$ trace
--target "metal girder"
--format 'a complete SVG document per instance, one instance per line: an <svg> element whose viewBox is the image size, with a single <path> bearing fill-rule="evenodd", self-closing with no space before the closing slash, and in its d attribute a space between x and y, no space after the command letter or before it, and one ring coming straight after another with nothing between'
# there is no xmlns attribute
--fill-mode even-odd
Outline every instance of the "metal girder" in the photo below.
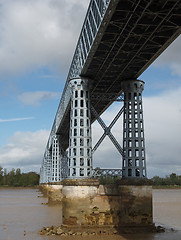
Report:
<svg viewBox="0 0 181 240"><path fill-rule="evenodd" d="M113 58L110 59L109 64L107 67L107 70L102 74L101 75L101 80L105 76L107 71L109 71L112 63L115 59L117 55L118 56L122 49L127 43L135 29L138 28L139 24L139 22L142 18L145 13L146 15L147 10L153 1L148 1L148 3L146 7L142 8L143 10L139 16L133 24L131 24L133 26L130 26L130 21L137 9L140 5L140 1L136 1L134 5L135 5L134 9L130 13L128 19L126 23L119 34L120 37L117 37L113 44L109 53L104 60L103 65L110 56L111 51L113 51L113 50L120 38L124 33L124 32L129 25L129 32L128 29L126 35L126 36L122 42L121 45L119 43L119 50L115 53ZM120 79L120 77L126 69L130 65L134 58L136 58L149 40L153 41L152 38L152 37L154 33L153 30L146 39L144 43L140 45L142 46L136 50L135 53L131 53L132 56L120 72L117 77L110 85L107 91L109 91L118 79ZM156 31L161 25L164 20L166 20L167 17L174 7L176 3L175 3L171 9L165 14L163 19L156 25L155 26ZM127 53L129 53L130 55L130 45L128 42ZM100 67L98 72L96 74L98 77L100 72L102 68ZM95 86L95 88L99 85L100 79ZM135 41L135 48L136 46L137 45ZM148 27L148 24L146 24L146 27ZM149 27L152 26L150 23ZM162 46L160 43L159 47ZM155 42L154 44L159 44Z"/></svg>
<svg viewBox="0 0 181 240"><path fill-rule="evenodd" d="M123 102L124 100L124 96L123 94L119 96L115 96L115 94L113 93L104 93L106 94L102 93L93 93L91 96L91 100L96 101L94 100L105 101L109 101L107 100L118 102Z"/></svg>
<svg viewBox="0 0 181 240"><path fill-rule="evenodd" d="M81 73L82 68L85 63L91 48L97 35L97 33L101 24L107 9L111 0L92 0L90 3L89 7L84 23L78 42L72 62L68 76L68 79L74 78L79 76Z"/></svg>
<svg viewBox="0 0 181 240"><path fill-rule="evenodd" d="M92 150L92 153L94 153L100 145L106 136L108 136L121 155L123 156L123 150L122 148L111 132L111 129L119 118L124 111L124 105L121 109L117 114L109 126L107 127L103 120L101 118L96 111L92 105L91 108L91 109L97 120L103 129L104 131L103 135L101 137Z"/></svg>
<svg viewBox="0 0 181 240"><path fill-rule="evenodd" d="M122 175L122 170L120 169L105 169L95 168L97 169L93 169L93 176L92 176L93 178L106 177L121 177Z"/></svg>

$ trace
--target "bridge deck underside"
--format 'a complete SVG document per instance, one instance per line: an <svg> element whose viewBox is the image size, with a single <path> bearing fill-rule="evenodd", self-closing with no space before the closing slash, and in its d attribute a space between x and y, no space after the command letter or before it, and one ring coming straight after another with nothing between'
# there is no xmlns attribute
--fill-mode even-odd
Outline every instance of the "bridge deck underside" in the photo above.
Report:
<svg viewBox="0 0 181 240"><path fill-rule="evenodd" d="M90 50L87 60L80 74L85 77L89 77L92 81L92 95L108 94L118 96L121 92L121 80L138 78L144 71L171 43L181 32L181 0L142 0L138 1L128 0L120 0L109 22L99 43L97 43L97 48L94 47L92 51ZM62 135L65 140L63 147L68 148L69 115L69 111L68 109L58 133ZM105 111L114 100L109 98L106 100L96 100L92 99L92 104L99 114ZM96 119L92 119L93 122Z"/></svg>

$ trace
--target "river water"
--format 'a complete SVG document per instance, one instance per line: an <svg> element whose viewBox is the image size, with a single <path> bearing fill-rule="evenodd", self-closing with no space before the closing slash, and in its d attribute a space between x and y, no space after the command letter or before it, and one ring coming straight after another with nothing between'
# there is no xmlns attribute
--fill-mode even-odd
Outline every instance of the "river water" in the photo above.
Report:
<svg viewBox="0 0 181 240"><path fill-rule="evenodd" d="M92 238L91 236L85 237L71 236L73 237L49 236L43 236L39 235L39 230L44 226L48 226L53 225L57 226L61 225L61 207L44 205L47 201L47 199L42 197L40 192L36 189L0 189L0 240L54 240L67 239L76 240L83 239L87 240L91 239L98 240L181 240L181 189L153 190L153 207L154 222L160 225L166 226L168 230L164 233L150 234L134 234L119 236L99 236ZM175 231L171 231L171 227L175 229Z"/></svg>

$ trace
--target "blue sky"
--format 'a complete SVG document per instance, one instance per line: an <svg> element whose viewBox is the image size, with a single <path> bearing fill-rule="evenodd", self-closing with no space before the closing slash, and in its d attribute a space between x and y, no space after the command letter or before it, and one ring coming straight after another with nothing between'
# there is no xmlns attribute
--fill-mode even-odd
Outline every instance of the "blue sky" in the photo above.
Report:
<svg viewBox="0 0 181 240"><path fill-rule="evenodd" d="M0 0L0 111L0 165L9 169L13 168L21 167L23 171L39 171L40 166L47 141L54 119L77 41L86 12L88 6L89 0L18 0ZM164 176L173 172L181 175L181 153L180 146L181 124L181 38L178 38L140 77L145 83L145 89L143 93L144 101L145 127L147 158L148 177L156 175ZM94 155L94 166L109 167L121 167L121 158L112 144L106 139ZM107 124L111 121L120 107L120 104L116 103L101 116ZM122 134L122 120L120 119L112 131L121 144ZM93 142L95 143L101 134L101 129L97 123L93 124Z"/></svg>

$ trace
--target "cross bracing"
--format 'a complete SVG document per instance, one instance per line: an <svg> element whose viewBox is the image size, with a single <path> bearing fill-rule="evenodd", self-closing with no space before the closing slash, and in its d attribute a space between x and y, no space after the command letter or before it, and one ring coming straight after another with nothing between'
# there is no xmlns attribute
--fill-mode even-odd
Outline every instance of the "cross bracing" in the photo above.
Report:
<svg viewBox="0 0 181 240"><path fill-rule="evenodd" d="M120 169L101 169L97 168L93 170L93 176L94 178L107 177L121 177L122 175L122 170Z"/></svg>
<svg viewBox="0 0 181 240"><path fill-rule="evenodd" d="M74 55L57 112L47 145L47 149L51 148L53 135L59 135L63 141L61 144L63 149L66 150L69 144L70 112L70 107L71 91L69 85L69 80L82 76L91 80L91 104L99 115L105 111L111 104L118 97L122 94L122 82L127 79L137 79L164 50L178 37L181 32L181 0L140 0L136 1L132 0L91 0ZM104 98L94 97L102 94L109 96L114 95L116 98ZM92 115L91 123L97 118Z"/></svg>

